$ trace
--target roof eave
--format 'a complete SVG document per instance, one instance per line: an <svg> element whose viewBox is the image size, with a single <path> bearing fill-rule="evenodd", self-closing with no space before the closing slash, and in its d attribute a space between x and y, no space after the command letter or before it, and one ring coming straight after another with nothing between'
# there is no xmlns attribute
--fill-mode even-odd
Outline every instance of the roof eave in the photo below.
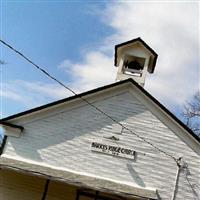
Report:
<svg viewBox="0 0 200 200"><path fill-rule="evenodd" d="M7 117L0 120L0 124L2 124L8 121L25 115L34 113L35 112L43 110L53 106L73 100L80 97L89 95L103 90L107 89L123 84L130 82L131 83L135 86L151 100L158 106L168 115L179 125L191 135L192 135L194 139L198 141L200 144L200 138L189 128L181 121L174 115L163 105L157 100L149 93L142 87L136 82L132 79L130 78L125 80L117 82L116 82L112 84L97 88L83 93L66 98L38 107L10 116Z"/></svg>

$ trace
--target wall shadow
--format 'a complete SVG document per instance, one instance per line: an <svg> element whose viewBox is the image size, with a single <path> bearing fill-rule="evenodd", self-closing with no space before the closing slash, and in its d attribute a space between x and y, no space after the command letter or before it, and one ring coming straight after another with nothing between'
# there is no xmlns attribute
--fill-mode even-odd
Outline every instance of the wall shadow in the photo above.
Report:
<svg viewBox="0 0 200 200"><path fill-rule="evenodd" d="M129 172L133 179L139 186L144 187L146 186L142 179L137 172L133 167L131 163L127 163L126 166L127 164L127 168Z"/></svg>
<svg viewBox="0 0 200 200"><path fill-rule="evenodd" d="M83 140L83 136L87 134L97 138L101 136L106 133L114 134L116 132L118 135L121 131L121 127L115 123L107 117L88 105L84 106L81 106L74 109L64 111L57 114L51 115L47 117L36 119L30 123L24 125L24 131L20 138L10 138L9 141L17 154L22 157L37 161L42 161L40 150L44 150L51 147L59 149L59 145L68 142L69 146L72 142L77 140L80 146L76 146L76 142L72 143L75 145L73 148L81 148L81 140ZM133 118L137 119L137 115L139 115L146 110L144 106L134 99L132 95L126 92L116 96L107 98L102 101L95 103L95 105L106 113L113 117L116 121L121 122L127 122L127 119ZM134 124L134 120L127 123Z"/></svg>

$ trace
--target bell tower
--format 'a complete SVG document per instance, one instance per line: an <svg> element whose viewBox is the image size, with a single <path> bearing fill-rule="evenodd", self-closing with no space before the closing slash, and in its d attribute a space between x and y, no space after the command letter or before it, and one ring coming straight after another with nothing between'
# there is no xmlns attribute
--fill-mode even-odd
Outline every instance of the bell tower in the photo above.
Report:
<svg viewBox="0 0 200 200"><path fill-rule="evenodd" d="M119 81L130 78L134 79L139 85L144 86L145 80L145 79L147 72L152 73L153 73L155 68L157 57L158 56L153 49L151 49L141 38L138 38L131 40L115 46L115 59L114 63L117 68L118 66L117 78L116 76L116 81Z"/></svg>

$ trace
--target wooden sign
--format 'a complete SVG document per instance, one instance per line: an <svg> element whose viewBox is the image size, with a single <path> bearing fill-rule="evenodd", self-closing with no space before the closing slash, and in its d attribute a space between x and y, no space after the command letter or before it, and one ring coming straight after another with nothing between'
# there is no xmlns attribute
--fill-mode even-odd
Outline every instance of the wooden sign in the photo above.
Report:
<svg viewBox="0 0 200 200"><path fill-rule="evenodd" d="M116 156L129 159L135 159L135 156L136 152L134 150L123 147L110 145L98 143L96 142L92 142L91 146L91 150L93 151L102 153Z"/></svg>

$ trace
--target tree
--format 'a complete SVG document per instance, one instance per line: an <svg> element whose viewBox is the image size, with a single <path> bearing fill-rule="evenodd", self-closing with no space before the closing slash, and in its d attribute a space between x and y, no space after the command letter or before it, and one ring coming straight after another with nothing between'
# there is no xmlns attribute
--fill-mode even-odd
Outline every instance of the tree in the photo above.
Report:
<svg viewBox="0 0 200 200"><path fill-rule="evenodd" d="M199 136L200 136L200 91L198 91L194 94L193 98L190 101L186 102L184 106L182 115L183 115L185 121L187 126L192 130Z"/></svg>

